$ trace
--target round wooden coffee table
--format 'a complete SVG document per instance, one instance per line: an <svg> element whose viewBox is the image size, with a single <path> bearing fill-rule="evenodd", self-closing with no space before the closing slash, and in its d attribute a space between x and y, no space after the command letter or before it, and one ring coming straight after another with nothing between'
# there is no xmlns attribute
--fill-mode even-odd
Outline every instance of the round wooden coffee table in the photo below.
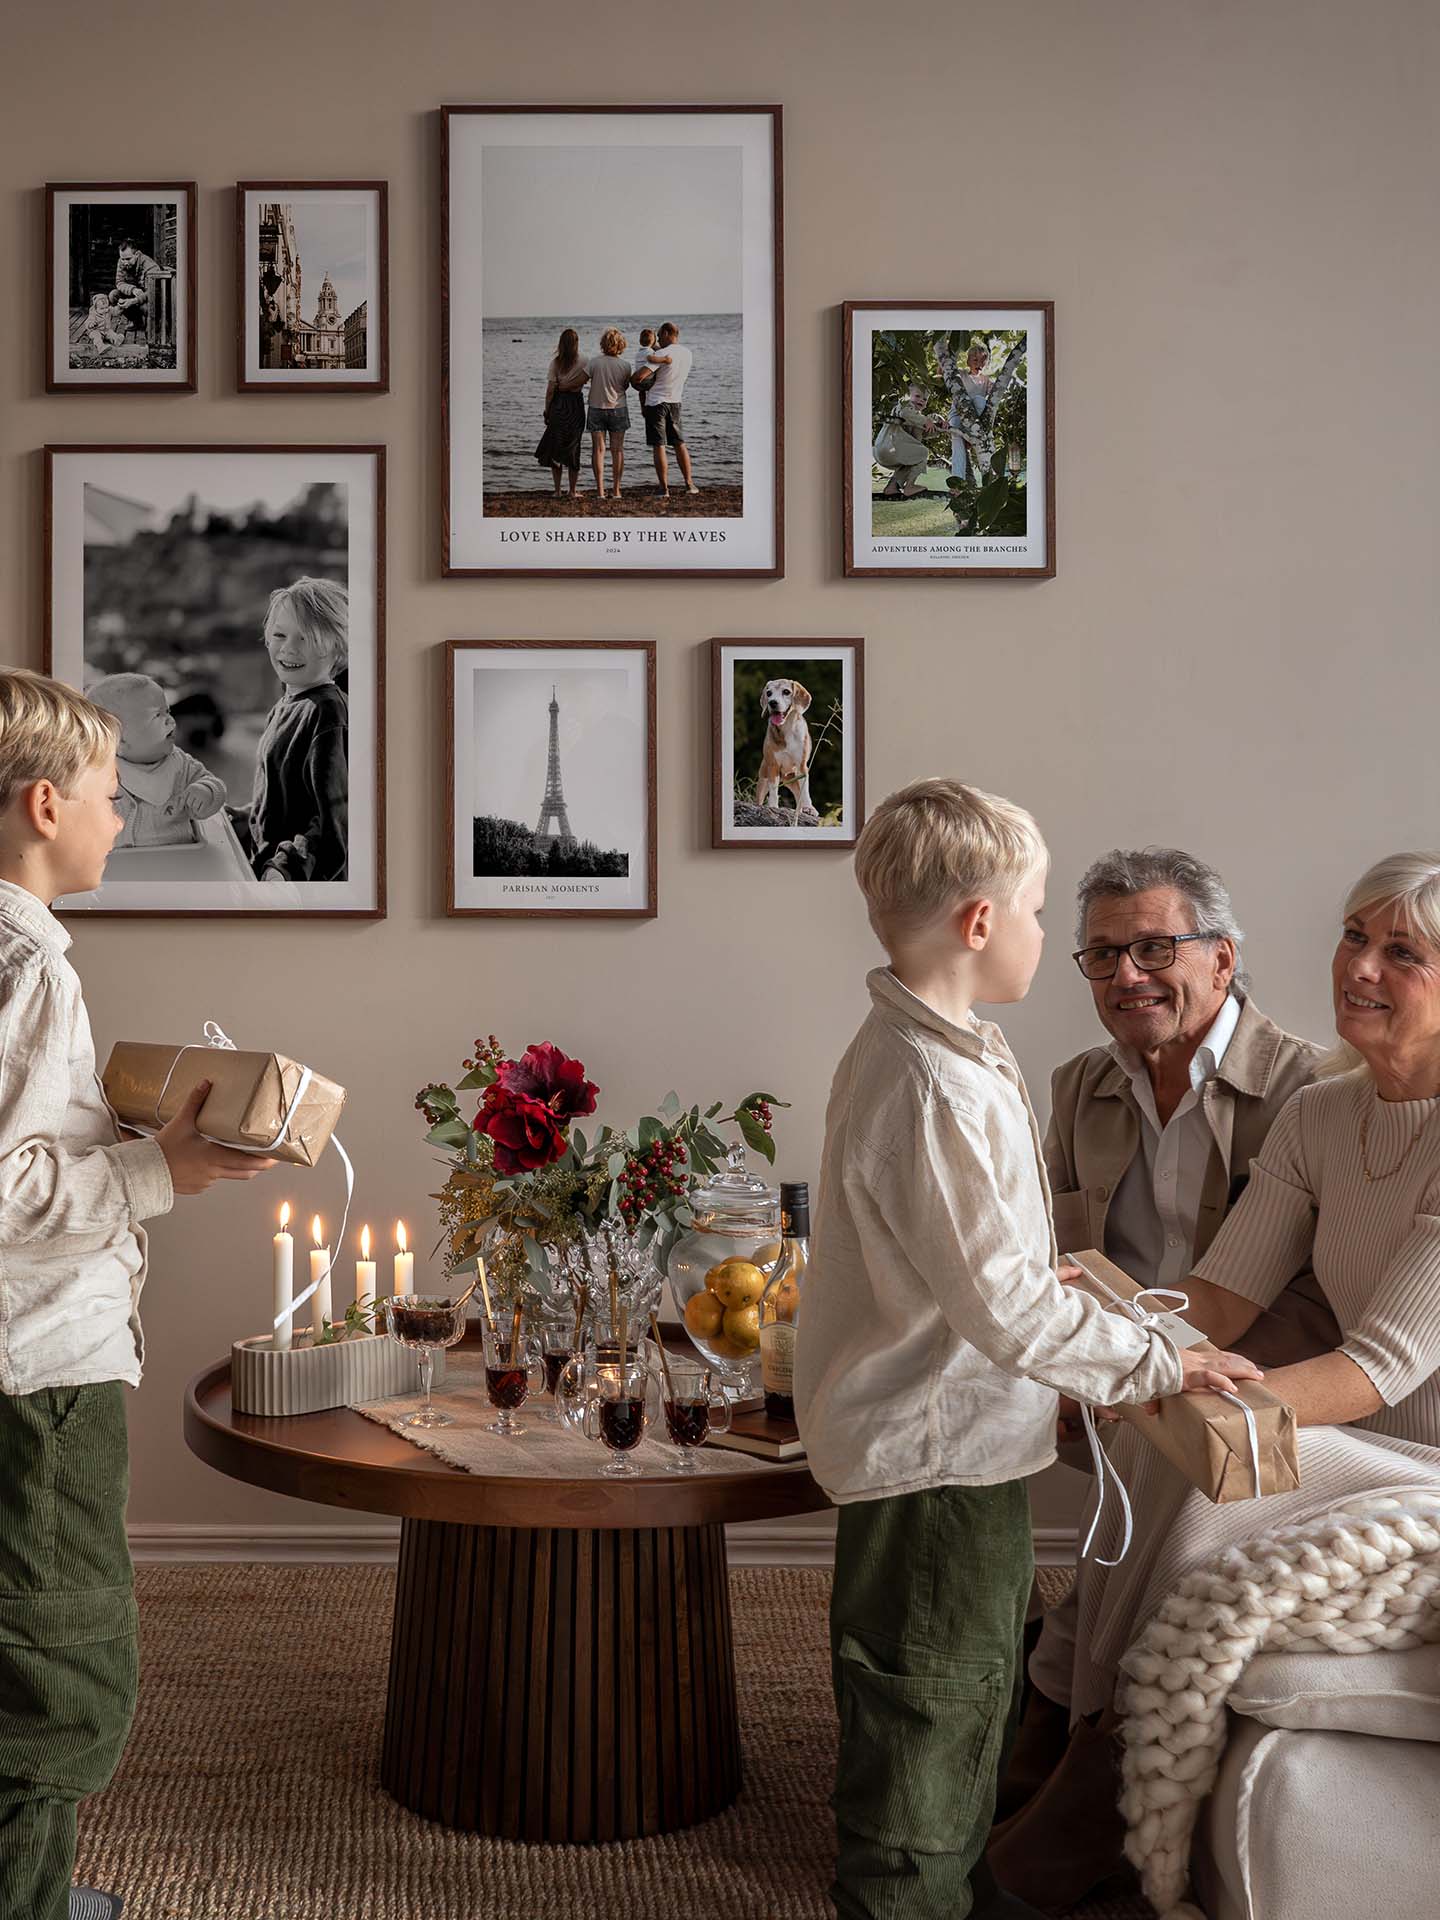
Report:
<svg viewBox="0 0 1440 1920"><path fill-rule="evenodd" d="M639 1479L488 1477L457 1469L351 1409L272 1419L232 1411L228 1360L197 1374L186 1390L183 1431L191 1451L221 1473L280 1493L347 1509L399 1515L402 1523L380 1782L402 1805L449 1826L530 1842L603 1842L683 1828L731 1805L742 1783L724 1525L823 1509L828 1503L802 1462L688 1478L667 1475Z"/></svg>

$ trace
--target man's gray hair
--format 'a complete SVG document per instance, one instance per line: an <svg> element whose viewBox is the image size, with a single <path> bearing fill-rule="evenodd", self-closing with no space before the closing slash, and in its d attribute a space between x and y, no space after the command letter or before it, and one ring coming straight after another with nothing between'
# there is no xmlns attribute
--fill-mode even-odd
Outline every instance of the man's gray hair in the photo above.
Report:
<svg viewBox="0 0 1440 1920"><path fill-rule="evenodd" d="M1077 891L1077 945L1084 946L1089 909L1099 898L1127 897L1155 889L1174 890L1186 899L1193 917L1193 930L1222 935L1234 942L1238 963L1229 988L1239 998L1249 990L1249 976L1239 967L1238 958L1244 935L1237 922L1229 892L1216 868L1177 848L1152 846L1139 850L1114 849L1095 861L1081 878Z"/></svg>

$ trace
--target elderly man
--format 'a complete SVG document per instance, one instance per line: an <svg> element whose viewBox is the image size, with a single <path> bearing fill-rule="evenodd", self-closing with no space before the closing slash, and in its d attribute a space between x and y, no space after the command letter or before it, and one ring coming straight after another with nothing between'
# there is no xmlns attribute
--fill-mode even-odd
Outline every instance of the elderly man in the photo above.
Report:
<svg viewBox="0 0 1440 1920"><path fill-rule="evenodd" d="M1091 866L1078 886L1078 963L1111 1043L1085 1050L1055 1071L1045 1157L1053 1194L1057 1242L1063 1252L1098 1247L1142 1284L1181 1288L1248 1180L1250 1164L1288 1097L1311 1079L1323 1050L1278 1028L1255 1005L1237 961L1241 936L1226 887L1213 867L1175 848L1110 852ZM998 1805L1001 1816L1015 1812L1049 1779L1066 1751L1075 1624L1070 1603L1049 1613L1029 1667L1033 1688ZM1310 1357L1338 1344L1338 1330L1313 1275L1305 1273L1253 1327L1238 1348L1266 1368ZM1076 1808L1076 1834L1101 1849L1114 1841L1104 1818L1109 1792L1106 1768L1082 1767L1101 1804ZM1047 1906L1047 1888L1019 1888L997 1859L1002 1884ZM1062 1437L1075 1437L1074 1408L1062 1403Z"/></svg>

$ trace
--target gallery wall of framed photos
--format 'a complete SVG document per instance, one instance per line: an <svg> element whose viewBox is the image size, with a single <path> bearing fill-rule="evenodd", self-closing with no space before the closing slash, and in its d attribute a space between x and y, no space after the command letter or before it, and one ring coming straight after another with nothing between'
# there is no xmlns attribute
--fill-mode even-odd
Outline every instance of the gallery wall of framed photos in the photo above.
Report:
<svg viewBox="0 0 1440 1920"><path fill-rule="evenodd" d="M1138 840L1190 845L1227 874L1266 1013L1319 1038L1331 1023L1313 957L1360 855L1428 839L1432 755L1411 650L1428 614L1435 366L1427 344L1425 103L1398 111L1388 0L1364 45L1307 34L1307 72L1344 112L1275 115L1294 90L1273 11L1234 9L1177 64L1135 7L1042 5L992 23L932 0L902 17L857 0L787 8L673 6L649 29L554 0L540 30L447 0L338 16L266 0L226 11L148 0L134 21L82 0L12 35L0 135L10 271L0 275L0 655L39 668L51 644L56 671L151 680L219 804L184 842L127 848L146 911L100 901L66 915L98 1038L198 1039L205 1024L312 1061L351 1089L344 1137L380 1218L404 1218L435 1185L413 1093L482 1034L568 1044L621 1111L646 1111L673 1084L775 1089L781 1172L814 1175L829 1080L879 954L851 876L852 832L903 781L949 771L1030 805L1051 843L1050 940L1035 993L1003 1016L1035 1092L1095 1031L1064 954L1074 880L1097 853ZM211 1481L175 1458L168 1422L184 1380L251 1327L222 1249L254 1230L253 1201L234 1193L154 1224L151 1389L136 1400L136 1519L212 1520ZM255 844L243 830L280 686L272 654L325 667L347 706L344 879L318 812ZM509 821L521 860L563 865L567 837L653 876L624 911L451 912L498 877L473 872L476 819ZM446 711L452 641L467 661L531 652L542 679L492 736L504 791L449 785L459 733ZM638 663L618 708L538 664L562 645L612 665L653 648L654 725L638 733ZM807 692L808 798L768 774L772 680ZM543 826L552 684L568 835ZM314 1520L227 1485L222 1519ZM1371 357L1336 435L1337 364L1358 342ZM471 752L485 735L493 664L474 670ZM1311 794L1302 838L1270 796ZM335 1198L321 1180L289 1195L306 1217ZM1379 397L1370 363L1403 369L1397 401ZM221 918L202 888L238 890ZM1317 789L1313 758L1343 737Z"/></svg>

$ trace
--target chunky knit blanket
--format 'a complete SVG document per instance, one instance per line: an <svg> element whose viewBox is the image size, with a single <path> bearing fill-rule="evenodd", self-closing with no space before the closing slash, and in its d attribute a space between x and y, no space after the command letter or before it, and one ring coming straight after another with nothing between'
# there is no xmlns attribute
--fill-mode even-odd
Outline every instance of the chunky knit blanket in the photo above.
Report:
<svg viewBox="0 0 1440 1920"><path fill-rule="evenodd" d="M1126 1850L1161 1920L1203 1920L1186 1899L1190 1844L1201 1803L1214 1783L1225 1744L1227 1698L1248 1662L1259 1653L1328 1650L1341 1654L1404 1648L1440 1639L1440 1497L1416 1491L1392 1498L1352 1500L1345 1508L1229 1548L1183 1578L1123 1657L1120 1698Z"/></svg>

